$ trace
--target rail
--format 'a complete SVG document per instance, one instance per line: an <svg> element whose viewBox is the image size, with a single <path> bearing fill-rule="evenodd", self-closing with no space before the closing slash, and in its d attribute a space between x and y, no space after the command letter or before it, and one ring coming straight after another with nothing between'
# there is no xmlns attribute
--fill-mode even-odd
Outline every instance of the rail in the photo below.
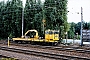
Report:
<svg viewBox="0 0 90 60"><path fill-rule="evenodd" d="M3 47L0 46L0 48L1 50L10 51L18 53L21 53L31 55L40 56L49 58L58 59L75 59L73 58L78 59L90 60L90 58L84 57L74 56L61 54L57 54L45 52L34 51L30 50L20 49L15 48Z"/></svg>

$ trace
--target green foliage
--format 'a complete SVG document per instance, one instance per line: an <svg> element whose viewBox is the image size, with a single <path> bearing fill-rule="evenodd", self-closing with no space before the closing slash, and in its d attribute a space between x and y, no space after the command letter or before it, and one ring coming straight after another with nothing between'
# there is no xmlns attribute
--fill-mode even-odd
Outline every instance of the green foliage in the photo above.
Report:
<svg viewBox="0 0 90 60"><path fill-rule="evenodd" d="M74 38L77 34L75 33L78 33L78 38L77 36L78 40L80 38L79 34L80 35L81 26L81 22L75 23L74 22L70 23L67 22L67 2L69 1L65 0L45 0L44 4L41 3L41 0L26 0L26 2L25 7L22 6L23 4L21 0L10 0L9 2L9 0L5 3L4 1L0 2L0 28L1 26L0 31L0 38L7 38L9 36L10 38L15 37L19 37L21 36L22 26L22 14L23 10L22 12L23 8L24 8L24 34L27 30L34 29L38 30L40 36L42 36L43 30L43 23L44 25L44 30L51 29L55 30L59 30L60 32L60 39L65 38L65 32L68 32L68 38ZM90 22L83 22L83 29L90 29ZM45 22L44 23L41 21L45 20Z"/></svg>
<svg viewBox="0 0 90 60"><path fill-rule="evenodd" d="M80 33L81 29L81 22L76 23L72 22L73 23L68 23L70 24L70 28L68 32L68 38L74 38L77 34L79 35L75 38L80 39L80 35L81 31ZM83 22L83 29L90 29L90 22L86 23L88 22Z"/></svg>
<svg viewBox="0 0 90 60"><path fill-rule="evenodd" d="M26 3L24 11L25 9L24 13L25 12L24 16L25 24L25 32L30 29L34 29L38 30L39 34L43 33L42 32L41 28L42 26L41 27L43 17L42 13L42 9L41 0L38 0L38 2L31 0L26 0Z"/></svg>
<svg viewBox="0 0 90 60"><path fill-rule="evenodd" d="M75 35L75 23L73 22L71 23L70 24L70 30L68 32L68 38L69 38L73 39Z"/></svg>
<svg viewBox="0 0 90 60"><path fill-rule="evenodd" d="M60 26L60 39L64 38L65 37L64 34L64 26Z"/></svg>
<svg viewBox="0 0 90 60"><path fill-rule="evenodd" d="M90 22L88 22L88 29L90 29Z"/></svg>
<svg viewBox="0 0 90 60"><path fill-rule="evenodd" d="M19 59L11 58L3 58L0 60L17 60Z"/></svg>
<svg viewBox="0 0 90 60"><path fill-rule="evenodd" d="M7 1L6 3L2 2L0 3L1 5L0 5L0 12L1 14L0 15L1 18L0 18L0 22L1 23L0 25L2 28L0 29L0 32L1 34L0 34L2 38L7 38L11 33L13 36L20 36L21 35L21 16L22 16L22 8L21 7L17 7L17 6L22 6L22 1L21 0L18 0L16 1L16 0ZM18 5L16 6L16 5Z"/></svg>
<svg viewBox="0 0 90 60"><path fill-rule="evenodd" d="M67 0L45 0L44 4L41 3L41 0L26 0L26 2L25 7L21 6L23 5L21 0L10 0L10 1L8 0L6 3L2 2L0 2L0 18L1 16L0 21L0 27L3 27L1 28L0 29L0 37L7 38L8 36L11 37L19 37L21 36L22 20L22 11L23 13L22 9L24 8L24 34L27 30L34 29L38 30L40 37L42 34L43 30L43 22L41 21L45 20L46 22L44 24L45 24L44 26L44 30L48 29L59 30L60 30L60 39L64 37L64 33L68 31L69 29L69 25L67 21Z"/></svg>
<svg viewBox="0 0 90 60"><path fill-rule="evenodd" d="M45 0L44 6L45 14L46 25L46 29L49 29L60 30L60 38L63 38L64 33L68 31L70 26L69 25L67 21L67 0ZM62 28L63 26L63 30Z"/></svg>
<svg viewBox="0 0 90 60"><path fill-rule="evenodd" d="M83 29L90 29L90 21L89 23L85 22L87 23L83 22Z"/></svg>

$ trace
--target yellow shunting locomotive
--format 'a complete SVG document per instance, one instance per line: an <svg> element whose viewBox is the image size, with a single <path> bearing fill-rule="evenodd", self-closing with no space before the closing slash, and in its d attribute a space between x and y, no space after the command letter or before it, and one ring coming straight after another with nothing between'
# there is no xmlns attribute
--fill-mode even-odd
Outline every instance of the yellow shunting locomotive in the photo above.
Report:
<svg viewBox="0 0 90 60"><path fill-rule="evenodd" d="M39 43L37 42L44 43L53 43L55 46L59 41L59 30L49 30L51 29L45 31L45 35L44 39L41 39L41 37L39 37L38 32L37 30L29 30L24 34L25 35L20 38L12 38L13 41L21 42L25 41L30 42L35 42Z"/></svg>

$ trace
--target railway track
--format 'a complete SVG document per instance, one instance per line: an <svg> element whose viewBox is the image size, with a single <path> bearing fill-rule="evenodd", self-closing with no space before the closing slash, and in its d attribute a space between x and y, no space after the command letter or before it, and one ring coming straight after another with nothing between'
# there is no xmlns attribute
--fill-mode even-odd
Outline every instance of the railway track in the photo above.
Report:
<svg viewBox="0 0 90 60"><path fill-rule="evenodd" d="M9 58L11 57L4 56L0 54L0 59L3 58Z"/></svg>
<svg viewBox="0 0 90 60"><path fill-rule="evenodd" d="M24 44L12 43L11 41L10 45L20 46L25 47L30 47L34 48L47 49L52 50L63 51L72 52L85 53L90 54L90 48L80 47L67 46L47 46L35 45L28 44ZM8 44L6 43L4 42L4 44ZM1 42L1 44L2 44L2 43Z"/></svg>
<svg viewBox="0 0 90 60"><path fill-rule="evenodd" d="M10 57L4 56L0 54L0 60L17 60L19 59L15 59Z"/></svg>
<svg viewBox="0 0 90 60"><path fill-rule="evenodd" d="M25 47L30 47L34 48L47 49L51 50L64 51L72 52L85 53L90 54L90 48L86 48L78 47L66 46L45 46L37 45L25 44L12 43L9 44L12 45Z"/></svg>
<svg viewBox="0 0 90 60"><path fill-rule="evenodd" d="M0 50L3 50L13 52L25 54L38 56L41 57L39 56L44 57L56 59L60 59L58 60L62 59L62 60L75 59L79 59L77 60L81 59L86 60L90 60L90 58L83 57L75 56L67 55L61 54L57 54L45 52L35 51L22 49L15 48L3 47L0 46Z"/></svg>

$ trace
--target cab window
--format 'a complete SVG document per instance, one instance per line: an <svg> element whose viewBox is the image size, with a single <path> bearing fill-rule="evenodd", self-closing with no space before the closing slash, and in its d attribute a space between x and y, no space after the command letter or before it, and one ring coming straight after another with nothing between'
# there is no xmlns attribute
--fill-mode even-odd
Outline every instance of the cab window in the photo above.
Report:
<svg viewBox="0 0 90 60"><path fill-rule="evenodd" d="M53 34L53 32L51 31L49 31L49 34Z"/></svg>
<svg viewBox="0 0 90 60"><path fill-rule="evenodd" d="M48 34L48 31L46 31L45 34Z"/></svg>
<svg viewBox="0 0 90 60"><path fill-rule="evenodd" d="M54 31L54 34L58 34L60 33L56 31L55 33Z"/></svg>

